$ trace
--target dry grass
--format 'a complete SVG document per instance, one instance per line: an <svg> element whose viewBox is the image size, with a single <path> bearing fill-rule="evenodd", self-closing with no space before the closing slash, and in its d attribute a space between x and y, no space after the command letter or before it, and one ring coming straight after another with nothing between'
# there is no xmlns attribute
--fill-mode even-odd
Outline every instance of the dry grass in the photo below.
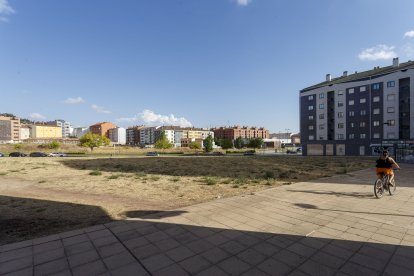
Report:
<svg viewBox="0 0 414 276"><path fill-rule="evenodd" d="M146 211L165 210L207 201L218 198L250 193L280 185L288 185L293 182L310 180L326 176L344 173L363 168L372 167L372 159L368 158L311 157L289 156L261 157L226 156L222 157L188 157L86 158L0 158L0 244L13 241L105 222L115 219L122 219L137 211Z"/></svg>

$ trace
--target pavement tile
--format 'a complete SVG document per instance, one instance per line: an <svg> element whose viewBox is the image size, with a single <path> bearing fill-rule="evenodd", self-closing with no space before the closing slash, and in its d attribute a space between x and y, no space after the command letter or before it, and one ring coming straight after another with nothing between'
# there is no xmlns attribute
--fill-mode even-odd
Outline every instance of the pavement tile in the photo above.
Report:
<svg viewBox="0 0 414 276"><path fill-rule="evenodd" d="M208 242L203 240L204 239L200 239L186 244L186 248L187 247L192 251L197 254L199 254L208 250L214 247L214 245Z"/></svg>
<svg viewBox="0 0 414 276"><path fill-rule="evenodd" d="M109 257L104 258L103 261L105 264L108 269L113 270L131 263L136 262L136 260L129 252L125 251L124 252L117 254L113 255Z"/></svg>
<svg viewBox="0 0 414 276"><path fill-rule="evenodd" d="M414 271L398 265L392 264L391 264L387 266L383 274L383 275L390 276L396 276L394 275L403 276L410 276L414 275Z"/></svg>
<svg viewBox="0 0 414 276"><path fill-rule="evenodd" d="M0 253L0 264L4 262L12 260L17 259L24 257L31 256L32 254L32 247L24 247L26 248L22 248Z"/></svg>
<svg viewBox="0 0 414 276"><path fill-rule="evenodd" d="M214 247L202 253L201 256L207 259L210 263L215 264L231 256L230 254L223 250L217 247Z"/></svg>
<svg viewBox="0 0 414 276"><path fill-rule="evenodd" d="M59 240L61 239L59 234L54 234L56 235L53 235L37 238L33 240L33 245L35 245L45 243L52 241Z"/></svg>
<svg viewBox="0 0 414 276"><path fill-rule="evenodd" d="M355 275L374 276L378 276L378 272L370 269L364 266L359 265L355 263L349 262L345 263L339 271L349 275Z"/></svg>
<svg viewBox="0 0 414 276"><path fill-rule="evenodd" d="M63 258L65 258L65 255L63 247L61 248L42 252L34 255L34 265L37 265L48 262L58 259Z"/></svg>
<svg viewBox="0 0 414 276"><path fill-rule="evenodd" d="M352 251L345 249L341 247L335 246L331 244L328 245L321 249L321 252L323 252L327 254L328 255L334 256L340 258L344 260L346 260L351 257L354 253L354 251Z"/></svg>
<svg viewBox="0 0 414 276"><path fill-rule="evenodd" d="M225 276L229 275L222 270L216 266L211 266L205 270L202 271L196 274L196 276L213 276L211 275L218 276Z"/></svg>
<svg viewBox="0 0 414 276"><path fill-rule="evenodd" d="M71 245L80 243L89 241L89 237L85 234L81 234L83 235L79 235L63 239L62 241L64 246L66 247Z"/></svg>
<svg viewBox="0 0 414 276"><path fill-rule="evenodd" d="M268 276L273 274L269 274L256 268L253 268L247 271L240 275L243 276Z"/></svg>
<svg viewBox="0 0 414 276"><path fill-rule="evenodd" d="M131 250L142 246L150 244L148 243L150 242L143 237L137 237L123 242L123 243L127 248Z"/></svg>
<svg viewBox="0 0 414 276"><path fill-rule="evenodd" d="M199 239L197 236L188 231L183 233L182 233L175 236L174 235L174 239L180 243L181 244L186 244Z"/></svg>
<svg viewBox="0 0 414 276"><path fill-rule="evenodd" d="M283 262L288 265L293 267L297 267L298 266L306 260L307 258L301 255L299 255L286 249L284 249L273 256L273 258L279 261Z"/></svg>
<svg viewBox="0 0 414 276"><path fill-rule="evenodd" d="M67 269L68 270L65 270L55 273L49 275L53 276L72 276L72 275L71 271Z"/></svg>
<svg viewBox="0 0 414 276"><path fill-rule="evenodd" d="M280 248L285 248L289 246L295 242L286 237L280 236L274 236L266 241Z"/></svg>
<svg viewBox="0 0 414 276"><path fill-rule="evenodd" d="M87 241L89 242L85 242L68 246L69 247L65 247L66 254L69 256L80 253L89 251L93 249L95 249L94 248L91 242Z"/></svg>
<svg viewBox="0 0 414 276"><path fill-rule="evenodd" d="M303 256L307 258L311 257L317 250L311 247L306 246L301 244L302 243L296 243L286 248L289 250L299 255Z"/></svg>
<svg viewBox="0 0 414 276"><path fill-rule="evenodd" d="M315 262L311 260L308 260L298 268L300 270L308 274L313 275L334 275L336 274L336 270L322 264Z"/></svg>
<svg viewBox="0 0 414 276"><path fill-rule="evenodd" d="M184 270L193 275L207 268L211 265L206 259L198 255L196 255L179 262L179 264Z"/></svg>
<svg viewBox="0 0 414 276"><path fill-rule="evenodd" d="M111 271L111 275L114 276L149 276L149 275L145 269L140 265L137 263L133 263L126 265Z"/></svg>
<svg viewBox="0 0 414 276"><path fill-rule="evenodd" d="M172 238L170 238L160 241L154 243L154 245L162 251L165 252L177 247L181 245L178 242Z"/></svg>
<svg viewBox="0 0 414 276"><path fill-rule="evenodd" d="M113 236L112 232L105 228L105 229L100 230L92 232L88 232L87 234L90 239L94 240L100 238L109 236Z"/></svg>
<svg viewBox="0 0 414 276"><path fill-rule="evenodd" d="M158 254L142 260L142 264L143 264L145 268L151 272L154 272L160 270L173 264L174 262L169 257L164 254Z"/></svg>
<svg viewBox="0 0 414 276"><path fill-rule="evenodd" d="M221 233L215 233L217 234L213 234L213 235L206 238L204 238L204 240L209 242L217 246L218 245L222 244L230 240L226 237L220 234Z"/></svg>
<svg viewBox="0 0 414 276"><path fill-rule="evenodd" d="M237 254L246 249L247 247L237 242L232 240L218 246L220 247L220 248L233 255Z"/></svg>
<svg viewBox="0 0 414 276"><path fill-rule="evenodd" d="M57 241L51 241L46 243L35 245L33 248L33 253L36 254L43 252L52 250L60 248L63 248L63 245L61 241L59 240L55 240Z"/></svg>
<svg viewBox="0 0 414 276"><path fill-rule="evenodd" d="M196 254L187 248L182 246L183 247L178 247L168 251L166 253L168 256L169 257L176 262L178 262L195 255Z"/></svg>
<svg viewBox="0 0 414 276"><path fill-rule="evenodd" d="M79 254L69 256L68 259L68 261L71 267L75 267L81 265L98 260L100 258L98 254L95 250L91 250L91 251L84 252Z"/></svg>
<svg viewBox="0 0 414 276"><path fill-rule="evenodd" d="M411 247L401 246L399 247L398 247L395 253L395 255L404 257L410 259L412 260L410 261L414 261L414 249Z"/></svg>
<svg viewBox="0 0 414 276"><path fill-rule="evenodd" d="M119 242L115 237L116 236L110 235L112 236L106 236L98 238L92 240L92 244L93 243L95 247L101 247L116 243L120 243Z"/></svg>
<svg viewBox="0 0 414 276"><path fill-rule="evenodd" d="M5 252L22 248L27 247L29 247L33 245L33 240L29 240L25 241L9 244L4 245L0 246L0 252Z"/></svg>
<svg viewBox="0 0 414 276"><path fill-rule="evenodd" d="M346 261L346 260L333 256L335 255L328 254L322 251L320 251L311 257L311 261L312 260L320 264L322 264L329 267L333 269L339 269Z"/></svg>
<svg viewBox="0 0 414 276"><path fill-rule="evenodd" d="M257 264L257 268L271 275L285 275L293 269L289 266L273 258L268 258L268 259L258 265Z"/></svg>
<svg viewBox="0 0 414 276"><path fill-rule="evenodd" d="M136 258L140 259L140 260L162 253L160 249L158 249L155 245L149 244L139 247L138 247L132 250L132 252Z"/></svg>
<svg viewBox="0 0 414 276"><path fill-rule="evenodd" d="M116 237L123 242L125 242L132 239L142 237L142 234L141 234L134 230L130 230L128 231L127 231L116 234Z"/></svg>
<svg viewBox="0 0 414 276"><path fill-rule="evenodd" d="M121 253L127 250L126 249L121 243L114 243L109 245L108 245L98 248L98 252L102 258L108 257L113 255ZM89 250L84 250L84 252L90 250L94 248L90 248Z"/></svg>
<svg viewBox="0 0 414 276"><path fill-rule="evenodd" d="M169 238L169 236L163 232L161 231L160 231L146 235L145 236L146 239L153 243L161 241Z"/></svg>
<svg viewBox="0 0 414 276"><path fill-rule="evenodd" d="M96 226L91 226L83 229L83 230L85 233L89 233L98 231L106 229L106 227L102 225L94 225Z"/></svg>
<svg viewBox="0 0 414 276"><path fill-rule="evenodd" d="M242 261L238 258L234 256L232 257L227 259L219 263L218 265L222 270L230 275L239 275L251 269L252 267L248 264Z"/></svg>
<svg viewBox="0 0 414 276"><path fill-rule="evenodd" d="M121 224L123 225L119 225L112 227L110 227L110 231L115 234L119 234L123 232L126 232L134 229L128 224Z"/></svg>
<svg viewBox="0 0 414 276"><path fill-rule="evenodd" d="M7 276L33 276L33 268L31 267L30 267L20 270L8 273L7 272Z"/></svg>
<svg viewBox="0 0 414 276"><path fill-rule="evenodd" d="M400 239L376 233L370 238L372 239L382 243L388 244L392 244L396 245L400 244Z"/></svg>
<svg viewBox="0 0 414 276"><path fill-rule="evenodd" d="M390 263L391 264L400 266L413 271L414 274L414 261L410 258L403 257L398 255L394 255L391 260ZM412 253L414 251L413 249ZM414 257L413 255L412 257Z"/></svg>
<svg viewBox="0 0 414 276"><path fill-rule="evenodd" d="M272 244L265 241L266 242L262 242L253 246L253 250L254 249L258 252L266 256L271 256L275 254L282 249Z"/></svg>
<svg viewBox="0 0 414 276"><path fill-rule="evenodd" d="M362 246L358 253L368 256L372 258L378 259L384 262L388 262L388 261L391 257L393 253L394 252L386 251L373 247L368 244L363 246Z"/></svg>
<svg viewBox="0 0 414 276"><path fill-rule="evenodd" d="M205 238L214 234L215 234L215 232L207 228L197 228L199 229L195 229L191 231L192 233L198 237L203 238Z"/></svg>
<svg viewBox="0 0 414 276"><path fill-rule="evenodd" d="M152 225L147 225L144 227L136 228L132 228L134 229L139 233L142 235L146 235L156 232L160 231L154 226Z"/></svg>
<svg viewBox="0 0 414 276"><path fill-rule="evenodd" d="M10 261L4 262L0 264L0 275L8 273L15 271L21 270L25 268L29 267L33 265L33 260L32 256L29 256L18 259L15 259Z"/></svg>
<svg viewBox="0 0 414 276"><path fill-rule="evenodd" d="M78 230L74 230L62 233L59 234L60 238L63 239L70 237L76 236L79 235L84 234L84 233L83 229L76 229Z"/></svg>
<svg viewBox="0 0 414 276"><path fill-rule="evenodd" d="M97 260L97 261L92 262L79 266L76 267L72 269L73 276L85 276L98 275L102 273L105 273L107 270L104 264L101 260Z"/></svg>
<svg viewBox="0 0 414 276"><path fill-rule="evenodd" d="M41 264L34 267L34 274L37 275L46 275L66 270L69 268L68 262L67 262L66 258L62 258L57 260L56 260L46 263Z"/></svg>
<svg viewBox="0 0 414 276"><path fill-rule="evenodd" d="M182 268L178 265L176 264L174 264L170 266L153 273L152 275L155 276L182 276L191 275L188 273Z"/></svg>

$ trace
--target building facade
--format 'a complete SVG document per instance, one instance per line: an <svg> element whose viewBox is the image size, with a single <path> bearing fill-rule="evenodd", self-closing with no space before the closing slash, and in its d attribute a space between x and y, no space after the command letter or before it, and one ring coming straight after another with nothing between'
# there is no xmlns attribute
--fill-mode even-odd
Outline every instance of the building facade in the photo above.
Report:
<svg viewBox="0 0 414 276"><path fill-rule="evenodd" d="M27 125L21 125L20 128L20 140L23 141L30 139L30 127Z"/></svg>
<svg viewBox="0 0 414 276"><path fill-rule="evenodd" d="M72 136L79 138L80 138L84 135L89 132L89 128L87 127L75 127L72 132Z"/></svg>
<svg viewBox="0 0 414 276"><path fill-rule="evenodd" d="M225 127L215 128L211 130L214 132L214 136L220 139L226 139L235 140L240 137L247 140L257 138L266 139L270 138L269 131L264 128L250 127L245 127L236 126L232 127Z"/></svg>
<svg viewBox="0 0 414 276"><path fill-rule="evenodd" d="M116 128L110 129L108 131L109 139L111 140L112 144L119 145L125 145L126 143L126 130L125 128L117 127Z"/></svg>
<svg viewBox="0 0 414 276"><path fill-rule="evenodd" d="M0 116L0 142L3 143L10 143L19 142L20 140L20 119L16 117L10 117Z"/></svg>
<svg viewBox="0 0 414 276"><path fill-rule="evenodd" d="M328 74L325 82L300 90L300 124L303 155L376 155L380 148L388 148L392 150L402 144L409 144L414 143L414 106L413 102L414 96L414 62L399 63L398 58L394 58L392 66L382 67L376 67L372 70L348 75L346 71L342 76L334 79Z"/></svg>
<svg viewBox="0 0 414 276"><path fill-rule="evenodd" d="M72 125L68 122L64 120L56 120L54 121L49 122L46 124L54 125L60 127L61 127L62 131L62 137L68 137L72 136L73 130L73 129Z"/></svg>
<svg viewBox="0 0 414 276"><path fill-rule="evenodd" d="M29 126L30 128L30 135L31 139L57 139L62 138L62 131L61 127L50 125L35 124Z"/></svg>
<svg viewBox="0 0 414 276"><path fill-rule="evenodd" d="M117 127L117 126L109 122L102 122L93 125L89 127L90 132L103 136L105 136L109 138L109 129L112 129Z"/></svg>
<svg viewBox="0 0 414 276"><path fill-rule="evenodd" d="M144 128L146 126L142 126L136 126L130 127L126 129L126 144L133 146L137 146L140 145L141 141L140 136L140 130Z"/></svg>

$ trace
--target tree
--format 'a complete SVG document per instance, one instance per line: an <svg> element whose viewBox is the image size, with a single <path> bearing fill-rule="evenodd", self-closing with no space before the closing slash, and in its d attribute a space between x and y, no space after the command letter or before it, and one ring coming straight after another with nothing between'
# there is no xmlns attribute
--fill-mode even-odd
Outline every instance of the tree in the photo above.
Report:
<svg viewBox="0 0 414 276"><path fill-rule="evenodd" d="M80 138L80 145L84 147L89 147L92 152L95 147L99 147L103 145L109 145L110 143L110 139L105 136L104 136L97 134L93 134L92 132L88 132Z"/></svg>
<svg viewBox="0 0 414 276"><path fill-rule="evenodd" d="M189 143L189 148L192 149L194 149L197 153L197 150L201 149L201 144L197 142L194 141L194 142Z"/></svg>
<svg viewBox="0 0 414 276"><path fill-rule="evenodd" d="M15 144L14 147L15 150L20 150L22 148L22 144Z"/></svg>
<svg viewBox="0 0 414 276"><path fill-rule="evenodd" d="M60 144L58 141L53 141L46 146L50 149L57 150L59 148L60 148L61 145Z"/></svg>
<svg viewBox="0 0 414 276"><path fill-rule="evenodd" d="M166 136L164 131L163 131L160 136L156 142L154 146L157 149L168 149L173 147L173 144L170 143Z"/></svg>
<svg viewBox="0 0 414 276"><path fill-rule="evenodd" d="M261 148L264 142L262 138L254 138L249 141L248 147L253 148Z"/></svg>
<svg viewBox="0 0 414 276"><path fill-rule="evenodd" d="M214 140L210 134L209 134L207 138L203 140L203 144L205 152L211 152L213 149L213 144Z"/></svg>
<svg viewBox="0 0 414 276"><path fill-rule="evenodd" d="M233 141L230 139L226 138L222 140L222 145L221 145L223 149L229 149L233 148Z"/></svg>
<svg viewBox="0 0 414 276"><path fill-rule="evenodd" d="M214 137L214 141L216 145L221 147L222 143L222 139L218 138L219 137Z"/></svg>
<svg viewBox="0 0 414 276"><path fill-rule="evenodd" d="M242 149L245 145L244 139L242 137L238 137L234 142L234 147L238 149Z"/></svg>

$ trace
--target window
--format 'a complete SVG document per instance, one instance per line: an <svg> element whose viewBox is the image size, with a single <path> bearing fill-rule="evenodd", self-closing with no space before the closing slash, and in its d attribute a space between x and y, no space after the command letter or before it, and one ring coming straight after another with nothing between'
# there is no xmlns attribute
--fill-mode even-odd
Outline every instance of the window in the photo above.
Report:
<svg viewBox="0 0 414 276"><path fill-rule="evenodd" d="M308 96L308 100L313 100L313 95L309 95L311 96Z"/></svg>
<svg viewBox="0 0 414 276"><path fill-rule="evenodd" d="M313 130L314 128L314 126L313 125L309 125L308 128L309 130Z"/></svg>
<svg viewBox="0 0 414 276"><path fill-rule="evenodd" d="M355 124L354 126L354 123L350 123L350 127L353 128L354 128Z"/></svg>
<svg viewBox="0 0 414 276"><path fill-rule="evenodd" d="M319 109L324 109L324 104L319 104Z"/></svg>
<svg viewBox="0 0 414 276"><path fill-rule="evenodd" d="M349 139L354 139L354 134L349 134Z"/></svg>
<svg viewBox="0 0 414 276"><path fill-rule="evenodd" d="M360 103L366 103L366 98L361 98L360 101Z"/></svg>
<svg viewBox="0 0 414 276"><path fill-rule="evenodd" d="M394 113L395 112L395 108L393 107L388 107L387 109L387 113Z"/></svg>
<svg viewBox="0 0 414 276"><path fill-rule="evenodd" d="M373 136L374 139L379 139L380 137L380 133L374 133Z"/></svg>
<svg viewBox="0 0 414 276"><path fill-rule="evenodd" d="M387 120L387 123L385 123L389 126L394 126L395 124L395 120Z"/></svg>
<svg viewBox="0 0 414 276"><path fill-rule="evenodd" d="M365 146L360 146L359 150L359 154L362 156L365 155Z"/></svg>
<svg viewBox="0 0 414 276"><path fill-rule="evenodd" d="M380 109L379 108L375 108L374 110L373 108L373 114L375 115L380 114Z"/></svg>
<svg viewBox="0 0 414 276"><path fill-rule="evenodd" d="M388 101L392 101L395 100L395 94L389 94L388 96L387 94L387 99Z"/></svg>
<svg viewBox="0 0 414 276"><path fill-rule="evenodd" d="M324 93L320 93L319 95L319 99L323 99L324 97Z"/></svg>
<svg viewBox="0 0 414 276"><path fill-rule="evenodd" d="M314 140L314 135L309 135L309 140Z"/></svg>
<svg viewBox="0 0 414 276"><path fill-rule="evenodd" d="M313 120L314 118L313 114L312 116L311 114L308 118L309 120Z"/></svg>
<svg viewBox="0 0 414 276"><path fill-rule="evenodd" d="M325 126L324 124L320 124L319 127L320 130L322 130L326 127Z"/></svg>
<svg viewBox="0 0 414 276"><path fill-rule="evenodd" d="M348 102L349 105L354 105L354 100L349 100L349 104Z"/></svg>
<svg viewBox="0 0 414 276"><path fill-rule="evenodd" d="M373 126L379 126L380 124L380 122L378 121L373 121Z"/></svg>
<svg viewBox="0 0 414 276"><path fill-rule="evenodd" d="M354 117L354 111L349 111L349 117Z"/></svg>
<svg viewBox="0 0 414 276"><path fill-rule="evenodd" d="M324 136L320 136L319 138L320 140L324 140Z"/></svg>
<svg viewBox="0 0 414 276"><path fill-rule="evenodd" d="M344 106L344 103L342 102L338 102L338 107L340 107Z"/></svg>
<svg viewBox="0 0 414 276"><path fill-rule="evenodd" d="M308 110L313 110L315 108L312 106L308 106Z"/></svg>
<svg viewBox="0 0 414 276"><path fill-rule="evenodd" d="M365 139L366 138L366 134L360 134L360 139Z"/></svg>
<svg viewBox="0 0 414 276"><path fill-rule="evenodd" d="M339 127L340 129L344 128L344 123L338 123L337 127L338 125L338 129Z"/></svg>
<svg viewBox="0 0 414 276"><path fill-rule="evenodd" d="M366 125L366 123L364 122L360 122L359 126L361 127L365 127Z"/></svg>
<svg viewBox="0 0 414 276"><path fill-rule="evenodd" d="M354 88L350 88L348 91L348 94L353 94L354 92Z"/></svg>
<svg viewBox="0 0 414 276"><path fill-rule="evenodd" d="M344 117L344 113L342 112L338 112L338 118L343 118Z"/></svg>
<svg viewBox="0 0 414 276"><path fill-rule="evenodd" d="M339 97L340 96L344 94L344 91L343 90L339 90L338 93Z"/></svg>
<svg viewBox="0 0 414 276"><path fill-rule="evenodd" d="M344 134L337 134L337 139L339 140L343 140L344 138Z"/></svg>
<svg viewBox="0 0 414 276"><path fill-rule="evenodd" d="M388 133L387 134L387 139L395 139L395 133L390 132Z"/></svg>
<svg viewBox="0 0 414 276"><path fill-rule="evenodd" d="M361 116L365 116L366 114L366 110L360 110L360 114Z"/></svg>
<svg viewBox="0 0 414 276"><path fill-rule="evenodd" d="M324 119L325 115L324 117L324 114L319 114L319 119Z"/></svg>
<svg viewBox="0 0 414 276"><path fill-rule="evenodd" d="M379 90L380 88L380 84L378 83L374 84L372 86L373 91L374 90Z"/></svg>
<svg viewBox="0 0 414 276"><path fill-rule="evenodd" d="M379 102L380 101L380 97L379 96L375 96L374 98L373 96L373 102Z"/></svg>
<svg viewBox="0 0 414 276"><path fill-rule="evenodd" d="M366 90L366 86L361 86L360 88L360 92L365 92Z"/></svg>
<svg viewBox="0 0 414 276"><path fill-rule="evenodd" d="M395 87L395 81L388 81L387 83L387 87Z"/></svg>

